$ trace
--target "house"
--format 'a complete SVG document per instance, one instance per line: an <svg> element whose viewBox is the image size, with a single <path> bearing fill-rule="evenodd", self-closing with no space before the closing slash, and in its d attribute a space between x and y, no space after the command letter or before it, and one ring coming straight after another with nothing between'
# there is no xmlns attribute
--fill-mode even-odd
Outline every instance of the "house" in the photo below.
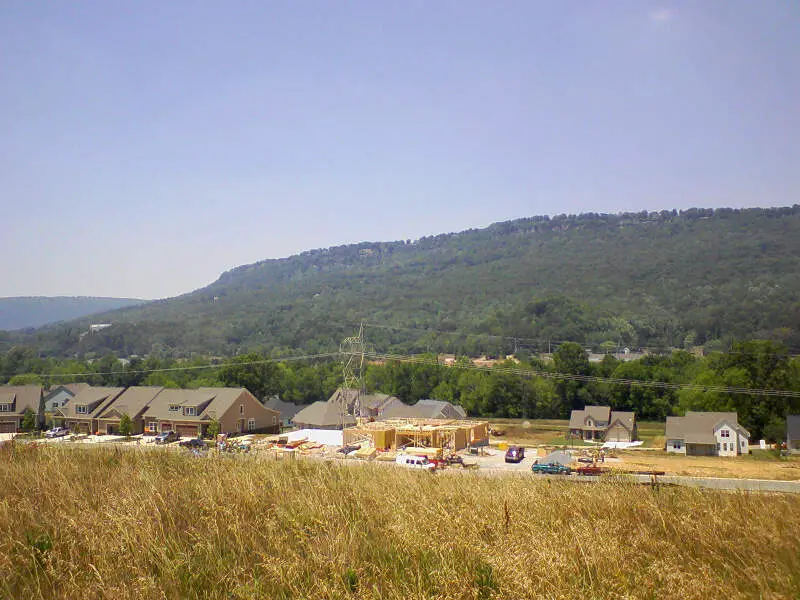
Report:
<svg viewBox="0 0 800 600"><path fill-rule="evenodd" d="M25 385L23 386L0 386L0 433L15 433L20 430L27 410L32 410L36 417L36 427L42 426L42 387L37 385Z"/></svg>
<svg viewBox="0 0 800 600"><path fill-rule="evenodd" d="M284 427L290 426L295 415L300 411L309 406L309 404L299 405L289 402L281 401L278 396L274 396L263 403L268 408L279 412L281 425Z"/></svg>
<svg viewBox="0 0 800 600"><path fill-rule="evenodd" d="M347 427L353 427L356 423L356 419L351 415L347 413L344 405L329 401L317 401L297 413L292 420L295 426L302 429L343 429Z"/></svg>
<svg viewBox="0 0 800 600"><path fill-rule="evenodd" d="M789 451L800 451L800 415L788 415L786 421L786 446Z"/></svg>
<svg viewBox="0 0 800 600"><path fill-rule="evenodd" d="M53 409L53 419L55 423L62 425L74 433L92 434L99 431L99 424L97 418L125 389L121 387L93 387L89 386L76 394L66 405Z"/></svg>
<svg viewBox="0 0 800 600"><path fill-rule="evenodd" d="M44 413L52 413L55 409L63 407L79 392L89 387L89 384L83 383L74 383L55 386L50 388L44 396Z"/></svg>
<svg viewBox="0 0 800 600"><path fill-rule="evenodd" d="M136 435L144 432L144 420L143 416L150 403L165 388L157 386L134 386L128 388L111 402L105 405L97 414L96 425L93 430L107 435L119 434L119 428L123 415L127 415L132 421L131 434Z"/></svg>
<svg viewBox="0 0 800 600"><path fill-rule="evenodd" d="M413 407L418 418L437 419L466 419L466 412L461 406L455 405L445 401L429 399L420 399Z"/></svg>
<svg viewBox="0 0 800 600"><path fill-rule="evenodd" d="M571 411L569 426L570 434L584 440L598 440L624 442L631 442L636 440L638 436L638 429L635 417L635 413L623 411L613 411L607 406L600 406L588 405L582 410L575 410Z"/></svg>
<svg viewBox="0 0 800 600"><path fill-rule="evenodd" d="M667 417L665 434L666 440L666 451L676 453L691 455L724 456L735 456L749 453L749 433L742 427L738 423L736 412L698 412L688 411L684 417Z"/></svg>
<svg viewBox="0 0 800 600"><path fill-rule="evenodd" d="M367 418L384 418L384 413L388 413L406 406L400 399L390 395L378 393L367 394L352 388L338 388L331 396L327 402L338 405L345 405L347 413L354 414L357 403L360 416Z"/></svg>
<svg viewBox="0 0 800 600"><path fill-rule="evenodd" d="M221 433L267 432L276 433L280 432L279 412L266 407L251 393L244 388L200 388L196 389L164 389L151 400L143 414L144 430L146 434L154 434L167 431L174 431L183 436L193 437L205 435L210 423L215 420L219 423Z"/></svg>

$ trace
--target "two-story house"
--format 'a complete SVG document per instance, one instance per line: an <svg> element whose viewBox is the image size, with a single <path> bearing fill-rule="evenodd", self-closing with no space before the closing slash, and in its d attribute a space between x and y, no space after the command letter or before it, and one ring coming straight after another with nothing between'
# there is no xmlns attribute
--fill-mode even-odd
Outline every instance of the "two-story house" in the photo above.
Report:
<svg viewBox="0 0 800 600"><path fill-rule="evenodd" d="M684 417L667 417L665 434L666 440L666 451L690 455L721 456L735 456L749 453L749 432L739 425L736 412L700 412L688 411Z"/></svg>
<svg viewBox="0 0 800 600"><path fill-rule="evenodd" d="M144 414L152 401L165 388L156 386L133 386L128 388L112 402L105 405L97 415L97 424L96 431L105 434L118 434L122 417L126 414L131 420L131 435L143 434L144 428Z"/></svg>
<svg viewBox="0 0 800 600"><path fill-rule="evenodd" d="M34 412L36 427L40 426L42 417L42 387L37 385L25 385L23 386L0 386L0 433L17 433L21 428L27 410Z"/></svg>
<svg viewBox="0 0 800 600"><path fill-rule="evenodd" d="M265 432L276 433L280 431L280 412L266 407L244 388L200 388L195 390L183 389L164 389L152 399L143 414L144 432L149 435L172 430L182 436L191 437L204 435L212 420L219 422L221 432L228 433Z"/></svg>
<svg viewBox="0 0 800 600"><path fill-rule="evenodd" d="M62 425L74 433L93 434L99 432L99 425L98 416L126 389L121 387L87 387L76 394L66 405L54 409L53 414L54 423Z"/></svg>
<svg viewBox="0 0 800 600"><path fill-rule="evenodd" d="M607 406L600 406L588 405L582 410L575 410L571 411L569 427L570 434L584 440L597 440L621 442L631 442L636 440L638 436L638 429L634 413L625 411L613 411Z"/></svg>

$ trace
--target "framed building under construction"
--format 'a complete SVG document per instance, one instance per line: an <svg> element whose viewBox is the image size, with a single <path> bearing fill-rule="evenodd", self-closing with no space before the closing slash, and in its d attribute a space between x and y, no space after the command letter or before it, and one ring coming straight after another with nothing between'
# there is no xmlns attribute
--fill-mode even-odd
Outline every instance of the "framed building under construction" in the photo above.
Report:
<svg viewBox="0 0 800 600"><path fill-rule="evenodd" d="M484 446L488 444L489 432L488 422L481 421L434 419L403 418L360 423L356 426L343 430L343 441L345 445L369 445L378 450L399 450L407 447L424 448L440 448L452 451L458 451L469 447Z"/></svg>

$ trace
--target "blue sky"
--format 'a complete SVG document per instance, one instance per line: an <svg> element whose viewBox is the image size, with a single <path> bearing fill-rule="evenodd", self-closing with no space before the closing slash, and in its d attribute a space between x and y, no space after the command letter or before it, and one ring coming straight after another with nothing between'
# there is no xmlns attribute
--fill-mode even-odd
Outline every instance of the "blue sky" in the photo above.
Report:
<svg viewBox="0 0 800 600"><path fill-rule="evenodd" d="M167 297L202 287L233 266L326 246L372 240L410 239L539 214L790 205L800 201L800 3L785 1L624 2L452 1L131 2L6 0L0 4L0 191L6 258L0 267L0 295L87 295Z"/></svg>

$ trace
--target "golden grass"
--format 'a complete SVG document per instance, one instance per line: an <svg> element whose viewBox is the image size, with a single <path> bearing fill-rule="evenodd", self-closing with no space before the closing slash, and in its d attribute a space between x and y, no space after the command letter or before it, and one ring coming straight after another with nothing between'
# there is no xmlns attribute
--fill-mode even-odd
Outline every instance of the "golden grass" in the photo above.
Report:
<svg viewBox="0 0 800 600"><path fill-rule="evenodd" d="M622 462L619 466L628 469L665 471L667 474L706 477L739 478L794 481L800 480L800 458L795 457L781 459L775 458L758 460L751 456L727 457L688 456L663 452L643 452L635 451L617 451L617 455L621 458ZM606 466L615 466L608 462Z"/></svg>
<svg viewBox="0 0 800 600"><path fill-rule="evenodd" d="M0 594L4 598L372 598L403 599L426 598L795 598L800 596L800 496L727 493L679 488L652 488L611 481L594 485L517 476L499 478L471 475L444 477L377 465L354 466L322 461L272 461L249 456L199 459L176 453L138 449L35 447L18 444L0 449Z"/></svg>

